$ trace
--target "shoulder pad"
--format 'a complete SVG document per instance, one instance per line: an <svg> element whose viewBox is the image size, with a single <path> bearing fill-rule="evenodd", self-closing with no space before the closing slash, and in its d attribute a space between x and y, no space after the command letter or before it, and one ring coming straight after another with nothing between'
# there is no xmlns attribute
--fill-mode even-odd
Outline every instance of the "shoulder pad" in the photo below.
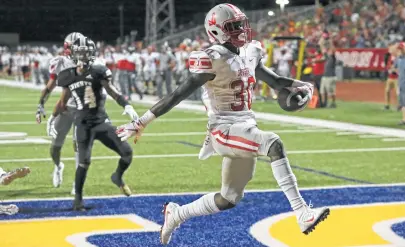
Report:
<svg viewBox="0 0 405 247"><path fill-rule="evenodd" d="M66 87L70 85L70 84L74 82L75 76L75 69L73 68L69 68L59 72L59 73L57 81L57 85L62 87Z"/></svg>
<svg viewBox="0 0 405 247"><path fill-rule="evenodd" d="M101 80L110 78L112 75L112 74L111 70L106 67L105 65L99 64L92 64L91 69L91 74L93 78L97 79L101 79Z"/></svg>
<svg viewBox="0 0 405 247"><path fill-rule="evenodd" d="M204 51L192 51L189 57L189 69L191 73L214 73L212 60L210 56Z"/></svg>
<svg viewBox="0 0 405 247"><path fill-rule="evenodd" d="M62 71L68 68L71 68L76 67L76 66L73 61L64 56L59 56L52 58L50 61L49 70L50 74L54 74L57 75Z"/></svg>
<svg viewBox="0 0 405 247"><path fill-rule="evenodd" d="M214 60L220 59L221 57L229 52L226 48L221 45L214 45L204 50L210 57Z"/></svg>
<svg viewBox="0 0 405 247"><path fill-rule="evenodd" d="M256 40L252 40L250 43L250 44L260 50L264 50L264 48L262 46L261 42L260 42Z"/></svg>

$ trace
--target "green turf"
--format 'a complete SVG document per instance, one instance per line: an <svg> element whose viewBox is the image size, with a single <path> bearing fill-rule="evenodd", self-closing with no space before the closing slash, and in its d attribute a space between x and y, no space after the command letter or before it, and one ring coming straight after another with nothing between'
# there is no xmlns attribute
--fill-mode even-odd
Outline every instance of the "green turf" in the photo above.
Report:
<svg viewBox="0 0 405 247"><path fill-rule="evenodd" d="M321 119L346 122L376 126L405 129L403 126L398 126L398 123L401 119L401 113L394 110L387 111L383 110L384 105L375 103L353 102L345 102L341 101L337 102L337 108L333 109L327 108L307 109L301 112L293 113L287 113L280 108L275 101L271 102L258 102L253 105L253 110L260 112L264 112L281 114Z"/></svg>
<svg viewBox="0 0 405 247"><path fill-rule="evenodd" d="M215 156L203 162L196 157L173 157L135 158L132 165L124 177L135 193L152 193L202 191L214 191L219 189L221 180L221 157ZM314 154L290 154L289 158L292 165L373 183L386 183L403 182L405 151L400 151L381 152L332 153ZM14 162L18 159L49 158L49 144L14 144L12 145L0 145L0 160L15 160L12 162L0 163L0 167L11 169L28 164L32 168L32 172L26 179L18 180L9 186L0 188L0 199L69 196L74 174L74 160L63 161L66 166L63 186L57 189L53 188L51 175L53 168L51 161L29 162ZM203 141L206 128L205 115L200 112L174 110L149 126L137 145L132 144L135 156L150 155L197 154L200 149L192 145L201 145ZM274 131L280 135L288 151L319 150L392 147L405 147L405 142L384 142L380 139L362 139L357 136L337 136L335 132L307 132L303 130L298 133L282 133L286 130L297 130L297 126L286 126L279 123L259 121L258 124L261 129L268 131ZM0 87L0 132L26 132L30 136L47 138L45 130L46 120L41 124L35 124L35 111L38 101L39 91ZM350 122L380 126L395 127L399 116L398 112L383 112L380 105L374 104L339 102L338 109L325 109L307 110L293 115ZM85 195L104 195L119 194L119 190L110 182L109 177L116 167L117 159L105 159L93 159L85 188ZM351 184L355 182L296 169L294 169L301 187ZM255 178L248 184L249 189L277 188L268 162L258 161ZM114 124L124 124L128 118L121 115L122 109L110 100L106 107ZM273 103L258 103L253 105L256 111L286 114ZM93 150L93 157L117 155L97 142ZM62 151L62 157L74 157L71 138L69 135ZM56 92L45 106L49 114L58 97ZM175 132L203 132L195 135L187 134L175 136L158 135ZM133 105L140 115L149 108L144 105ZM179 142L185 142L191 145L184 145Z"/></svg>

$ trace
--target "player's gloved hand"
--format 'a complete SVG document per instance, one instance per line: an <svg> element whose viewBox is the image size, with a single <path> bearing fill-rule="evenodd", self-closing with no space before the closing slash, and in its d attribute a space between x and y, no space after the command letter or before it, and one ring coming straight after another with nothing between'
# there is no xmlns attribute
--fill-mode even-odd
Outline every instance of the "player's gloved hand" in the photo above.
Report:
<svg viewBox="0 0 405 247"><path fill-rule="evenodd" d="M124 109L124 113L123 111L122 115L127 115L132 119L130 120L135 120L139 118L138 114L136 112L132 106L133 105L126 105Z"/></svg>
<svg viewBox="0 0 405 247"><path fill-rule="evenodd" d="M116 132L117 136L122 140L120 141L125 141L129 139L130 137L135 136L134 142L135 144L140 137L144 128L144 124L143 126L140 120L134 120L129 123L118 127L117 128Z"/></svg>
<svg viewBox="0 0 405 247"><path fill-rule="evenodd" d="M36 115L36 119L37 123L41 123L42 121L42 117L45 118L46 118L46 115L44 107L42 104L39 104L37 108Z"/></svg>
<svg viewBox="0 0 405 247"><path fill-rule="evenodd" d="M302 97L299 95L297 95L298 101L299 99L298 105L307 105L311 100L313 95L314 89L313 85L310 83L297 80L294 80L294 81L291 87L288 88L290 91L295 93L298 92L302 92L306 95L303 97Z"/></svg>
<svg viewBox="0 0 405 247"><path fill-rule="evenodd" d="M58 133L57 132L55 128L55 118L52 114L48 119L47 124L47 135L50 136L55 139L56 138Z"/></svg>

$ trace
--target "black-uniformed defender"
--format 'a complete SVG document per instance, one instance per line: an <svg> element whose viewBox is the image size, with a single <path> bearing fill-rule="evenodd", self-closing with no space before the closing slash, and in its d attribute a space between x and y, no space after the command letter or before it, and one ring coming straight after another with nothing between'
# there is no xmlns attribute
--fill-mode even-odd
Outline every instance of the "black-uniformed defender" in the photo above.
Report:
<svg viewBox="0 0 405 247"><path fill-rule="evenodd" d="M105 65L93 63L94 60L95 46L93 41L86 37L82 37L75 42L72 47L72 56L77 64L77 68L71 68L60 72L58 79L58 85L64 88L61 97L54 110L53 115L56 116L63 111L70 96L74 98L77 108L75 115L76 133L79 156L79 166L76 171L75 184L75 199L73 207L74 210L84 211L83 199L83 187L86 177L87 171L91 162L91 153L94 140L98 140L121 156L116 171L111 175L112 182L118 186L125 195L129 196L131 192L129 188L124 182L122 178L123 174L132 162L132 147L126 142L122 142L115 133L116 128L111 124L105 109L105 104L106 96L103 92L103 88L121 106L125 108L124 113L128 114L133 120L138 117L133 108L115 88L111 82L111 72Z"/></svg>

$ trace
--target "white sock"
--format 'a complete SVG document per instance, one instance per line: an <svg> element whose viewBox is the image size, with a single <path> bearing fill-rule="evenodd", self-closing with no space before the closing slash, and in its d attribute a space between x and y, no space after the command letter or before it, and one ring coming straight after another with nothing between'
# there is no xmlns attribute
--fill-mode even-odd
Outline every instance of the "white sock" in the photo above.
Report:
<svg viewBox="0 0 405 247"><path fill-rule="evenodd" d="M75 152L75 160L76 164L75 162L76 170L78 168L79 164L79 156L78 152Z"/></svg>
<svg viewBox="0 0 405 247"><path fill-rule="evenodd" d="M177 215L179 220L182 222L189 219L193 217L207 215L214 214L220 211L216 205L214 198L214 197L216 193L211 193L203 196L195 201L192 202L188 204L182 206L178 208Z"/></svg>
<svg viewBox="0 0 405 247"><path fill-rule="evenodd" d="M0 167L0 177L5 174L7 173Z"/></svg>
<svg viewBox="0 0 405 247"><path fill-rule="evenodd" d="M295 211L300 211L306 204L299 191L297 184L297 180L291 169L289 162L287 158L282 159L278 160L271 163L273 174L278 184L286 196L290 203L291 207Z"/></svg>

